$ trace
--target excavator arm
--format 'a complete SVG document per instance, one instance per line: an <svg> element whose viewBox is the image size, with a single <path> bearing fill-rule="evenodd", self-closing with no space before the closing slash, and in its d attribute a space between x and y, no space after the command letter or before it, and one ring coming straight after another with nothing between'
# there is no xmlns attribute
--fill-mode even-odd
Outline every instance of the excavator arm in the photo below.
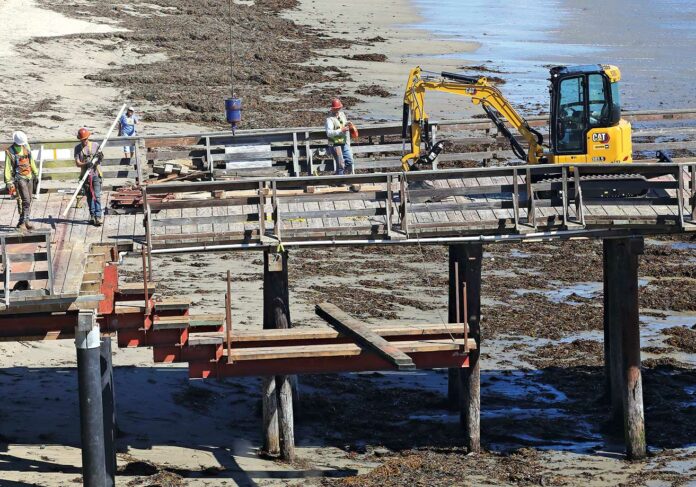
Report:
<svg viewBox="0 0 696 487"><path fill-rule="evenodd" d="M430 141L428 116L425 110L425 91L436 91L471 97L473 104L480 104L488 116L494 123L500 132L510 141L513 151L517 157L530 163L538 163L543 155L543 139L540 133L530 127L528 123L510 104L498 89L488 83L485 77L475 78L453 73L442 72L439 78L423 78L421 67L415 67L410 73L404 96L404 111L402 135L404 139L408 138L408 125L410 120L411 152L401 158L403 171L409 171L411 167L429 163L442 151L442 142L432 145ZM505 120L510 123L528 143L529 148L527 153L504 124ZM427 152L422 155L421 148L421 141L425 142Z"/></svg>

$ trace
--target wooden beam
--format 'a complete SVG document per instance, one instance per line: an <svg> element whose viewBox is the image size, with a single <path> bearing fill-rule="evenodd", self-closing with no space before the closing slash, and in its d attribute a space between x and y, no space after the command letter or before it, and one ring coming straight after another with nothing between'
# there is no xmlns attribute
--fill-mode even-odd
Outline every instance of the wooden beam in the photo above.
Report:
<svg viewBox="0 0 696 487"><path fill-rule="evenodd" d="M354 338L359 345L384 358L394 365L398 370L402 371L415 370L415 365L412 359L393 344L387 341L368 327L367 325L357 320L330 303L319 303L315 308L317 315L324 319L332 326L342 333L349 335Z"/></svg>

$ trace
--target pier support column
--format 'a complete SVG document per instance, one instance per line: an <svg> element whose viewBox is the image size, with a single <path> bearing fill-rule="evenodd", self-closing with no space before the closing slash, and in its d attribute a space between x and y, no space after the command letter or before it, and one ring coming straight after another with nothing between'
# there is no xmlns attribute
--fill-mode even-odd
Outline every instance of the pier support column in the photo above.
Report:
<svg viewBox="0 0 696 487"><path fill-rule="evenodd" d="M292 382L291 376L282 375L264 379L264 447L269 454L279 451L282 458L291 462L295 457ZM264 329L286 329L291 327L288 280L287 252L273 253L269 251L264 251L264 312L263 325ZM271 416L274 410L277 412L275 422Z"/></svg>
<svg viewBox="0 0 696 487"><path fill-rule="evenodd" d="M481 268L483 249L481 244L460 244L449 246L449 306L448 321L452 323L465 321L463 300L460 298L459 312L461 316L457 317L456 297L456 285L457 279L461 286L466 283L467 319L469 326L469 337L476 340L477 348L469 352L469 368L450 369L450 383L449 392L456 390L456 396L449 399L453 400L457 398L460 409L460 419L464 432L466 445L470 452L480 452L480 365L479 361L480 349L480 308ZM459 274L456 280L455 268L458 269Z"/></svg>
<svg viewBox="0 0 696 487"><path fill-rule="evenodd" d="M639 256L643 253L644 243L642 238L622 238L603 241L606 263L605 290L605 327L609 340L608 350L609 360L612 407L612 418L623 421L627 455L630 459L640 459L646 457L646 449L640 355L639 305L638 294L638 270Z"/></svg>
<svg viewBox="0 0 696 487"><path fill-rule="evenodd" d="M102 389L100 363L100 332L94 310L79 312L77 325L75 329L75 343L77 351L77 364L80 411L83 484L87 487L106 487L106 477L104 437L104 424L102 398Z"/></svg>
<svg viewBox="0 0 696 487"><path fill-rule="evenodd" d="M116 419L115 398L112 358L112 343L110 335L106 335L102 339L100 347L100 355L102 395L102 406L104 423L105 458L107 487L113 487L115 484L115 479L117 468L116 445L115 446L117 427Z"/></svg>

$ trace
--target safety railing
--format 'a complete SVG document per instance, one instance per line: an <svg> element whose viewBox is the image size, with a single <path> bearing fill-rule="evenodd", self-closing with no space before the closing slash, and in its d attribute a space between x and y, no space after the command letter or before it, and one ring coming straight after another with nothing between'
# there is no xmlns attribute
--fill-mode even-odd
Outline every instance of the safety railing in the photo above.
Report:
<svg viewBox="0 0 696 487"><path fill-rule="evenodd" d="M158 252L288 244L302 245L339 243L345 239L365 243L391 240L410 240L426 237L449 238L466 235L516 235L540 231L642 229L653 226L659 231L680 231L693 222L696 211L696 164L634 164L626 165L549 165L502 167L318 177L280 178L258 178L229 181L159 184L143 188L147 250Z"/></svg>

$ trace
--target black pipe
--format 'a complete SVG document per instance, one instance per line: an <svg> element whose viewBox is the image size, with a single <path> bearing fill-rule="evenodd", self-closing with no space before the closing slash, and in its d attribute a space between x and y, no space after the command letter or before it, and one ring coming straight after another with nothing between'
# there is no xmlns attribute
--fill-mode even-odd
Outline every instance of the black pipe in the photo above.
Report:
<svg viewBox="0 0 696 487"><path fill-rule="evenodd" d="M102 407L104 423L105 460L106 476L106 486L111 487L115 486L115 480L117 465L115 442L117 428L116 423L115 396L113 376L111 338L107 336L101 341L100 352L100 363L102 391Z"/></svg>
<svg viewBox="0 0 696 487"><path fill-rule="evenodd" d="M77 352L77 362L80 412L83 482L84 487L106 487L106 479L101 379L100 360L100 347L99 330L94 313L80 313L78 320L78 325L75 330L75 341Z"/></svg>
<svg viewBox="0 0 696 487"><path fill-rule="evenodd" d="M457 73L446 72L442 72L441 75L444 78L452 80L459 81L469 84L476 84L481 77L472 77L464 75Z"/></svg>
<svg viewBox="0 0 696 487"><path fill-rule="evenodd" d="M405 103L403 104L402 125L402 139L406 139L408 136L408 128L410 120L410 109L409 104Z"/></svg>

